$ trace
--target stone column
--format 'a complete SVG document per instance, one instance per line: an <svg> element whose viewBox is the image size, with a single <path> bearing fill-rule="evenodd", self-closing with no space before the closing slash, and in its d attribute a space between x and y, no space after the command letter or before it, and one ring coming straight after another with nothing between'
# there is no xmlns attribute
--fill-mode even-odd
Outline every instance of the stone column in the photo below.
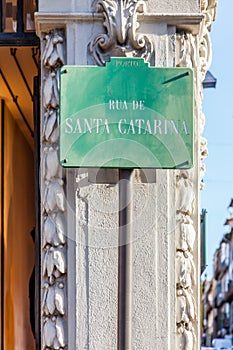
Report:
<svg viewBox="0 0 233 350"><path fill-rule="evenodd" d="M142 57L152 65L159 67L189 66L195 71L195 167L188 171L160 170L133 171L133 196L132 283L132 315L130 324L132 349L171 350L195 350L199 348L199 234L199 192L202 166L201 161L206 154L205 140L201 138L204 117L201 110L202 82L210 61L209 29L216 10L216 0L204 1L200 10L197 0L175 0L164 2L158 1L134 0L58 1L54 2L41 0L36 18L37 32L41 39L41 185L41 259L42 263L41 280L41 349L96 349L117 350L118 319L118 242L119 178L118 170L98 169L61 169L58 160L59 130L59 69L63 64L78 65L103 65L113 56Z"/></svg>

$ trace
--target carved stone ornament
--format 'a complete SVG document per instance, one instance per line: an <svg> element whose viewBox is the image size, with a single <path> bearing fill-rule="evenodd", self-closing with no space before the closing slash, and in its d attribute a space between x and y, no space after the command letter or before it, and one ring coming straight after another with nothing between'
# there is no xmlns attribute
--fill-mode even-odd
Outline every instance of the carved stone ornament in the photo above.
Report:
<svg viewBox="0 0 233 350"><path fill-rule="evenodd" d="M146 61L149 61L153 50L153 46L151 41L146 35L137 33L137 29L139 28L138 15L143 14L146 10L146 6L145 1L141 0L98 0L96 4L96 11L99 13L103 13L104 19L103 25L106 30L106 34L99 34L90 44L90 53L94 58L98 65L104 65L107 60L111 57L140 57L145 58Z"/></svg>
<svg viewBox="0 0 233 350"><path fill-rule="evenodd" d="M212 23L215 19L216 15L217 4L217 0L202 0L201 4L201 8L203 15L204 13L204 18L199 35L200 44L199 47L199 54L202 77L202 80L204 80L206 73L210 66L212 59L212 49L210 37L210 32Z"/></svg>
<svg viewBox="0 0 233 350"><path fill-rule="evenodd" d="M176 289L176 310L177 342L176 347L180 350L196 350L198 345L196 337L198 325L197 310L195 291L197 286L196 275L196 268L194 258L194 253L197 249L196 242L196 232L194 224L194 213L195 193L194 189L195 169L177 172L177 180L176 184L177 188L176 214ZM209 32L211 24L215 17L217 2L216 0L202 0L202 8L204 18L198 37L188 33L177 34L177 50L178 54L177 61L177 66L194 68L195 74L195 111L198 120L200 141L199 146L199 161L200 167L198 170L202 179L205 170L205 166L202 162L204 158L208 155L207 142L202 136L205 120L202 110L202 102L203 92L202 83L204 79L211 62L211 46ZM201 182L201 188L204 186Z"/></svg>
<svg viewBox="0 0 233 350"><path fill-rule="evenodd" d="M42 316L42 346L43 350L63 349L67 348L66 324L67 320L66 273L67 273L66 258L67 249L66 242L66 225L65 221L66 201L64 187L64 176L63 169L60 167L58 158L59 116L59 72L60 68L64 63L64 35L62 31L54 30L45 34L43 38L44 48L42 45L43 83L43 98L42 141L41 173L42 189L42 258L42 298L41 302Z"/></svg>
<svg viewBox="0 0 233 350"><path fill-rule="evenodd" d="M177 349L184 350L196 350L197 346L196 341L197 317L197 311L193 288L196 284L196 269L194 261L193 252L195 247L196 233L193 223L192 217L194 210L195 195L193 185L193 170L187 171L179 171L177 177L177 194L176 209L177 213L176 220L176 286L176 313L177 335Z"/></svg>

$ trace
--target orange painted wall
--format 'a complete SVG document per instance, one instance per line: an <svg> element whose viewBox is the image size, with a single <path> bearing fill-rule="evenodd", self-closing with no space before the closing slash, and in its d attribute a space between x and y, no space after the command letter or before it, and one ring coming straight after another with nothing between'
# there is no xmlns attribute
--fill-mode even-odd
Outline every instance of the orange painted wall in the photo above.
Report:
<svg viewBox="0 0 233 350"><path fill-rule="evenodd" d="M13 118L6 108L4 119L5 126L4 163L4 263L4 306L5 310L4 315L4 337L5 349L10 350L35 350L34 339L30 328L29 307L29 280L32 272L34 261L34 244L32 239L30 233L34 225L34 177L33 152L26 141Z"/></svg>

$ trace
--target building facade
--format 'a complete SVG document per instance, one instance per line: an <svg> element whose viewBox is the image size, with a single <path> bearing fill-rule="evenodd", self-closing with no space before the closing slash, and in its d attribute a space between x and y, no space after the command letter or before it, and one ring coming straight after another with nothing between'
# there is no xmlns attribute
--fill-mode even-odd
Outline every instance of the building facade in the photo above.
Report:
<svg viewBox="0 0 233 350"><path fill-rule="evenodd" d="M205 280L203 283L203 291L202 300L203 304L202 313L202 328L206 338L206 342L205 345L210 345L213 338L228 336L232 338L233 326L233 288L232 284L233 276L233 241L232 220L231 216L224 224L230 226L230 231L224 235L219 245L214 254L213 260L214 272L212 280L210 281Z"/></svg>
<svg viewBox="0 0 233 350"><path fill-rule="evenodd" d="M143 0L49 1L41 0L37 2L4 2L0 41L4 59L0 64L2 94L1 125L1 182L1 227L1 306L1 329L2 349L70 349L162 349L197 350L200 344L200 283L200 249L199 194L205 169L203 161L207 154L206 140L202 136L204 125L204 116L202 110L202 84L211 62L210 29L216 14L217 0L179 0L162 2L157 0ZM59 76L62 65L104 66L113 57L142 58L153 67L192 67L194 74L194 166L191 170L135 169L128 180L132 189L130 231L130 241L125 244L129 258L126 265L120 265L123 250L119 244L119 227L119 223L121 180L118 169L62 168L59 163L59 121L60 115ZM121 278L126 270L127 275L124 304L121 295ZM77 89L86 82L80 80L77 84ZM19 77L14 74L13 67L18 73Z"/></svg>

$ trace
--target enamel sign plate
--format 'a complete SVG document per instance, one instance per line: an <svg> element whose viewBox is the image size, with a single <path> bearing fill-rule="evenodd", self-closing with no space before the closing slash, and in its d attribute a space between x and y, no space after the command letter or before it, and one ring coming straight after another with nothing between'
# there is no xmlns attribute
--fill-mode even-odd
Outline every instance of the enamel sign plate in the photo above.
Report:
<svg viewBox="0 0 233 350"><path fill-rule="evenodd" d="M168 169L181 168L189 168L193 166L193 71L188 68L157 68L151 67L140 58L113 58L104 67L92 66L63 66L60 75L60 164L65 167L93 167L126 168L164 168Z"/></svg>

